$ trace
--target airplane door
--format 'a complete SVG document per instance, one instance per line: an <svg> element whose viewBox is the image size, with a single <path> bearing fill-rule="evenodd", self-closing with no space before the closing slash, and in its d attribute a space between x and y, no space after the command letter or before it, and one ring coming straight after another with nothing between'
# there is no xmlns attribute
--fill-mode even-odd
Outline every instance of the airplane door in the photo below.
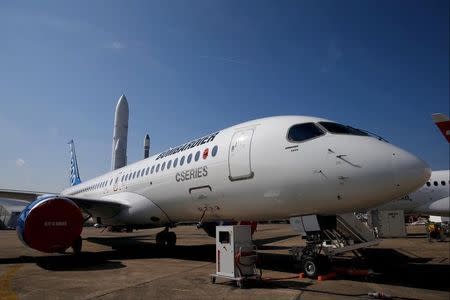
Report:
<svg viewBox="0 0 450 300"><path fill-rule="evenodd" d="M231 140L229 151L229 179L232 181L248 179L252 178L254 174L251 168L251 162L250 158L251 152L251 145L254 129L248 129L235 132Z"/></svg>

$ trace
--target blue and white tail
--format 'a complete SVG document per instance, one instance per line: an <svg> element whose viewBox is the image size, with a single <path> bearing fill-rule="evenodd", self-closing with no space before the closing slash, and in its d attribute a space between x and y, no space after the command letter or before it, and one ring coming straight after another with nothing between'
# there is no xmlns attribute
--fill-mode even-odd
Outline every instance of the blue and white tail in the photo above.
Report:
<svg viewBox="0 0 450 300"><path fill-rule="evenodd" d="M80 183L81 183L78 166L74 143L71 139L68 143L70 148L70 186L74 186Z"/></svg>

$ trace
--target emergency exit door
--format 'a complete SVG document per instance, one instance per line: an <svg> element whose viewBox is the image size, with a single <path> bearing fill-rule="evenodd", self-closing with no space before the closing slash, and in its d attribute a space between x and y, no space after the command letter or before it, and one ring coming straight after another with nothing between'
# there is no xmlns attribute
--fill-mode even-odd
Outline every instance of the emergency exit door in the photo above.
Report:
<svg viewBox="0 0 450 300"><path fill-rule="evenodd" d="M244 130L238 131L233 135L230 145L229 150L229 179L232 181L247 179L252 178L254 174L251 167L251 161L250 157L251 153L251 145L254 129L248 129Z"/></svg>

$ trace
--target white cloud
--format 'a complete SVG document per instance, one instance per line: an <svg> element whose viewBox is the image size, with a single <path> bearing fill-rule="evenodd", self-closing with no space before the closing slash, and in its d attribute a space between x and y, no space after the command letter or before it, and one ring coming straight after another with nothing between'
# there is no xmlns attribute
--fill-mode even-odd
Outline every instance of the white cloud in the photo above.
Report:
<svg viewBox="0 0 450 300"><path fill-rule="evenodd" d="M23 158L18 158L15 162L17 167L22 167L26 164L25 160L21 159Z"/></svg>
<svg viewBox="0 0 450 300"><path fill-rule="evenodd" d="M115 41L111 43L106 46L106 48L120 50L120 49L124 49L125 47L126 46L122 43L118 41Z"/></svg>

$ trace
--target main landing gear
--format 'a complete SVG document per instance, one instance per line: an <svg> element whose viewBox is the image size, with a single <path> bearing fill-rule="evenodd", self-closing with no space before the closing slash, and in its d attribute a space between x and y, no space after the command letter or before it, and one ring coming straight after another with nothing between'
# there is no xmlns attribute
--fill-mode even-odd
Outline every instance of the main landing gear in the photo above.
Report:
<svg viewBox="0 0 450 300"><path fill-rule="evenodd" d="M168 227L166 227L163 231L159 232L156 236L156 243L158 246L167 247L171 247L175 246L176 242L176 235L174 232L170 232L168 229Z"/></svg>

